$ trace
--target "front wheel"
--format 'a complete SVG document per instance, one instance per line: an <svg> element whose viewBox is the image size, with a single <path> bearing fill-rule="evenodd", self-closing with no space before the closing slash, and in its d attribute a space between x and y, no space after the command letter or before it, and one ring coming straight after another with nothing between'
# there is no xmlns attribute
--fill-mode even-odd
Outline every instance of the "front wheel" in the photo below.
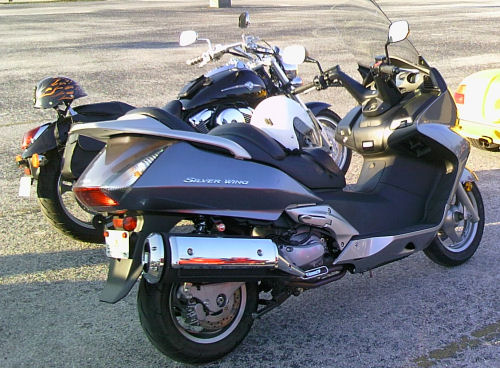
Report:
<svg viewBox="0 0 500 368"><path fill-rule="evenodd" d="M471 221L470 215L463 203L459 200L457 195L454 203L450 208L446 217L443 227L433 241L423 252L433 261L441 265L450 267L459 265L465 262L472 257L478 247L482 237L485 222L484 215L484 208L482 198L476 184L471 183L466 186L467 190L466 193L479 216L479 221L475 222Z"/></svg>
<svg viewBox="0 0 500 368"><path fill-rule="evenodd" d="M46 165L41 166L38 178L37 191L37 196L42 212L51 223L55 227L64 234L77 240L96 243L104 243L103 232L95 228L91 222L95 213L86 208L78 202L72 191L72 182L64 181L61 176L61 158L54 153L49 159Z"/></svg>
<svg viewBox="0 0 500 368"><path fill-rule="evenodd" d="M258 296L256 283L231 282L212 284L202 284L178 283L164 278L159 284L149 284L145 279L141 280L138 295L138 310L141 324L150 341L164 354L177 361L194 364L210 362L219 359L230 352L242 341L249 331L253 322L252 313L256 312Z"/></svg>
<svg viewBox="0 0 500 368"><path fill-rule="evenodd" d="M352 156L352 151L335 140L335 137L337 126L341 119L336 113L328 109L324 109L315 115L322 128L322 138L330 155L338 166L345 174L349 168Z"/></svg>

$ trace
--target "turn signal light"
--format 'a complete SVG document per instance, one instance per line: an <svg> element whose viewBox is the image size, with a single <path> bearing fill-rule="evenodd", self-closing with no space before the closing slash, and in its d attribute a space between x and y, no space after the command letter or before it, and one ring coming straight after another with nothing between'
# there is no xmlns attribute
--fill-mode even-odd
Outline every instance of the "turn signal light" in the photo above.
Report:
<svg viewBox="0 0 500 368"><path fill-rule="evenodd" d="M454 99L456 104L464 104L465 97L464 92L465 94L466 85L462 84L457 88L457 90L454 94Z"/></svg>
<svg viewBox="0 0 500 368"><path fill-rule="evenodd" d="M73 190L78 199L85 205L89 207L110 207L117 206L119 203L110 197L99 188L97 187L82 187L78 188L73 188Z"/></svg>
<svg viewBox="0 0 500 368"><path fill-rule="evenodd" d="M31 163L33 168L37 168L40 167L40 159L38 154L36 153L32 155L31 159Z"/></svg>

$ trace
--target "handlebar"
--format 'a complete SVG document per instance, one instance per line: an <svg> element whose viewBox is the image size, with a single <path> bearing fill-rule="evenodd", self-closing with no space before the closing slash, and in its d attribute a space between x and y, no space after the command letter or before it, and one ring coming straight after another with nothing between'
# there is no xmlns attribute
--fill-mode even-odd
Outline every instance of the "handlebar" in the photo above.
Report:
<svg viewBox="0 0 500 368"><path fill-rule="evenodd" d="M306 84L300 87L296 88L293 90L293 94L299 94L305 92L309 90L317 88L314 82L312 82L307 84Z"/></svg>
<svg viewBox="0 0 500 368"><path fill-rule="evenodd" d="M386 65L388 64L379 66L379 71L384 74L391 76L393 76L399 73L400 71L401 70L397 67L392 65Z"/></svg>
<svg viewBox="0 0 500 368"><path fill-rule="evenodd" d="M201 63L204 59L204 57L202 56L197 57L192 59L187 60L186 63L186 64L191 65L195 65Z"/></svg>

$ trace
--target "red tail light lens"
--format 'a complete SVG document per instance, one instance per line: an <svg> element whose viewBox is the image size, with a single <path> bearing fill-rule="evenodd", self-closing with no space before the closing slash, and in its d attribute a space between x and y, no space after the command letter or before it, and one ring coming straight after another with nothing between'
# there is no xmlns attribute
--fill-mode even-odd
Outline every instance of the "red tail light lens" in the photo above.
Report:
<svg viewBox="0 0 500 368"><path fill-rule="evenodd" d="M466 85L462 85L464 84L460 85L459 86L454 94L454 99L456 104L460 104L463 105L465 100L465 95L464 95L466 87Z"/></svg>
<svg viewBox="0 0 500 368"><path fill-rule="evenodd" d="M33 143L34 138L38 131L39 131L40 127L37 127L25 133L23 136L21 147L21 149L25 150L27 148Z"/></svg>
<svg viewBox="0 0 500 368"><path fill-rule="evenodd" d="M78 199L81 202L88 207L113 207L118 205L119 203L110 197L99 188L89 187L82 187L78 188L74 188L73 190Z"/></svg>
<svg viewBox="0 0 500 368"><path fill-rule="evenodd" d="M123 222L123 226L124 230L129 231L133 231L137 226L137 219L136 217L128 216L124 218Z"/></svg>

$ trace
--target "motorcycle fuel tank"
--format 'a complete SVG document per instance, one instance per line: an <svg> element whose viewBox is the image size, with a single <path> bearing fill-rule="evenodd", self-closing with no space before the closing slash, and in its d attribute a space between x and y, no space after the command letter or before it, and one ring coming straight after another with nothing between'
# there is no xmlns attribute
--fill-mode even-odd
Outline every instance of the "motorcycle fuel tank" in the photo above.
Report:
<svg viewBox="0 0 500 368"><path fill-rule="evenodd" d="M185 110L190 110L198 108L205 105L216 104L221 100L228 102L244 101L250 106L254 107L259 102L267 96L266 86L263 80L252 69L233 67L227 68L220 68L215 72L203 75L185 85L180 92L178 97L182 103Z"/></svg>

